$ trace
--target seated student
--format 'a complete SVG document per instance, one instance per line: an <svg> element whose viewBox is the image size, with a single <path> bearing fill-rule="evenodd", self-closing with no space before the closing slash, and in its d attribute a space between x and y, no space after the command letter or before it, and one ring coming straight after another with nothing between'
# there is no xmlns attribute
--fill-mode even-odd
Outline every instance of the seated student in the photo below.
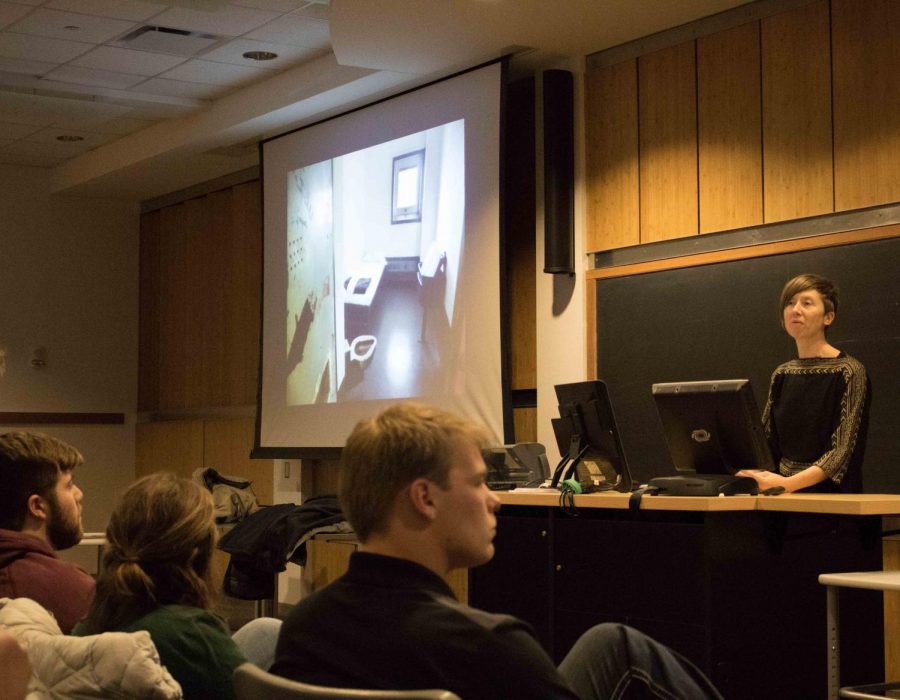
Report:
<svg viewBox="0 0 900 700"><path fill-rule="evenodd" d="M340 497L343 510L361 542L344 576L298 603L284 621L271 672L287 678L326 686L371 689L448 689L466 700L654 697L695 699L721 697L706 678L686 660L633 629L620 625L599 625L581 637L557 670L527 624L510 616L486 613L458 602L442 577L453 569L484 564L493 557L499 500L486 484L487 469L480 451L487 441L484 431L470 422L434 408L412 403L396 405L357 425L343 450Z"/></svg>
<svg viewBox="0 0 900 700"><path fill-rule="evenodd" d="M82 492L73 481L73 470L84 462L82 455L70 445L49 436L24 432L10 432L0 436L0 597L33 599L54 614L62 631L66 633L86 614L94 591L94 579L79 567L58 559L55 552L75 546L82 538Z"/></svg>
<svg viewBox="0 0 900 700"><path fill-rule="evenodd" d="M831 280L814 274L801 274L788 281L781 292L781 325L796 344L798 358L779 365L772 375L767 402L763 412L763 423L777 463L777 472L746 470L739 474L755 478L761 489L781 486L787 493L798 490L858 492L862 491L859 442L862 438L867 389L866 373L862 363L827 342L827 333L836 316L838 305L837 289Z"/></svg>
<svg viewBox="0 0 900 700"><path fill-rule="evenodd" d="M210 561L217 537L211 493L193 482L170 474L160 473L141 478L125 491L112 513L106 533L108 543L105 548L95 598L85 621L74 632L82 635L113 631L148 631L159 653L161 662L181 685L186 699L234 698L232 674L235 667L248 659L262 666L268 665L263 659L272 657L279 621L263 618L250 622L232 638L223 620L209 611L213 595L210 577Z"/></svg>

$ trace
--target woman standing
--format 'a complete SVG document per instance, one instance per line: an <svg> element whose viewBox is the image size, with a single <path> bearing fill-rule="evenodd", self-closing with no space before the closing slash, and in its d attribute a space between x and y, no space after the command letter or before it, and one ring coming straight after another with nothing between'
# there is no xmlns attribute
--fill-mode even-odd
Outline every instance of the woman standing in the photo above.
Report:
<svg viewBox="0 0 900 700"><path fill-rule="evenodd" d="M827 333L836 316L838 305L837 291L832 280L813 274L802 274L788 281L781 294L782 326L795 341L798 357L777 367L772 376L767 403L763 412L763 422L778 468L777 472L746 470L739 474L754 477L762 490L780 486L787 492L801 490L856 492L861 491L858 446L866 399L867 381L863 365L828 342Z"/></svg>

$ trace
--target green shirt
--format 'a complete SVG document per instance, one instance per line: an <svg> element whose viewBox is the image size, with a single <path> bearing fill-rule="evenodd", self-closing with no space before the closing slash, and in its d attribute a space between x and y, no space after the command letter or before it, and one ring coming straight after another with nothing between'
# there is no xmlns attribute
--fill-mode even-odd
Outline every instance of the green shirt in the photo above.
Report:
<svg viewBox="0 0 900 700"><path fill-rule="evenodd" d="M224 622L214 614L198 608L179 605L167 605L159 608L116 631L131 632L141 630L148 631L158 651L162 663L182 687L185 700L201 700L235 699L232 676L234 668L246 660L232 639Z"/></svg>

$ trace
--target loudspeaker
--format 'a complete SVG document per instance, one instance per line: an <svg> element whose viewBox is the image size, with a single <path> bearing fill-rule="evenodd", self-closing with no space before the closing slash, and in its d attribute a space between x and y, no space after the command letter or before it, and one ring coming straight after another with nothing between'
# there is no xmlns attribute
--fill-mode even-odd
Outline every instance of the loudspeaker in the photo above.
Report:
<svg viewBox="0 0 900 700"><path fill-rule="evenodd" d="M574 99L573 74L568 71L555 69L543 71L543 133L544 155L544 216L545 250L544 273L574 274Z"/></svg>

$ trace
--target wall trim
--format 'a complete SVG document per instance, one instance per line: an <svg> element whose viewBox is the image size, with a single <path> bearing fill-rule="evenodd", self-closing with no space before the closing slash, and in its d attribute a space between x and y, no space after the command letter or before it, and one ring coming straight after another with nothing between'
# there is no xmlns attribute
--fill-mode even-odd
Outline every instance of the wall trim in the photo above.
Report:
<svg viewBox="0 0 900 700"><path fill-rule="evenodd" d="M663 271L752 258L866 242L891 238L900 237L900 223L884 226L810 236L808 237L716 251L614 267L590 270L586 272L587 279L596 280Z"/></svg>
<svg viewBox="0 0 900 700"><path fill-rule="evenodd" d="M0 412L0 425L23 425L76 424L80 425L87 424L102 424L121 425L125 423L125 413L89 413L67 412Z"/></svg>
<svg viewBox="0 0 900 700"><path fill-rule="evenodd" d="M657 262L669 259L709 254L767 244L783 243L800 239L818 239L823 235L885 227L900 223L900 202L887 205L804 218L714 233L702 234L593 253L593 268L597 270ZM828 245L821 241L811 246ZM731 258L723 256L722 260Z"/></svg>

